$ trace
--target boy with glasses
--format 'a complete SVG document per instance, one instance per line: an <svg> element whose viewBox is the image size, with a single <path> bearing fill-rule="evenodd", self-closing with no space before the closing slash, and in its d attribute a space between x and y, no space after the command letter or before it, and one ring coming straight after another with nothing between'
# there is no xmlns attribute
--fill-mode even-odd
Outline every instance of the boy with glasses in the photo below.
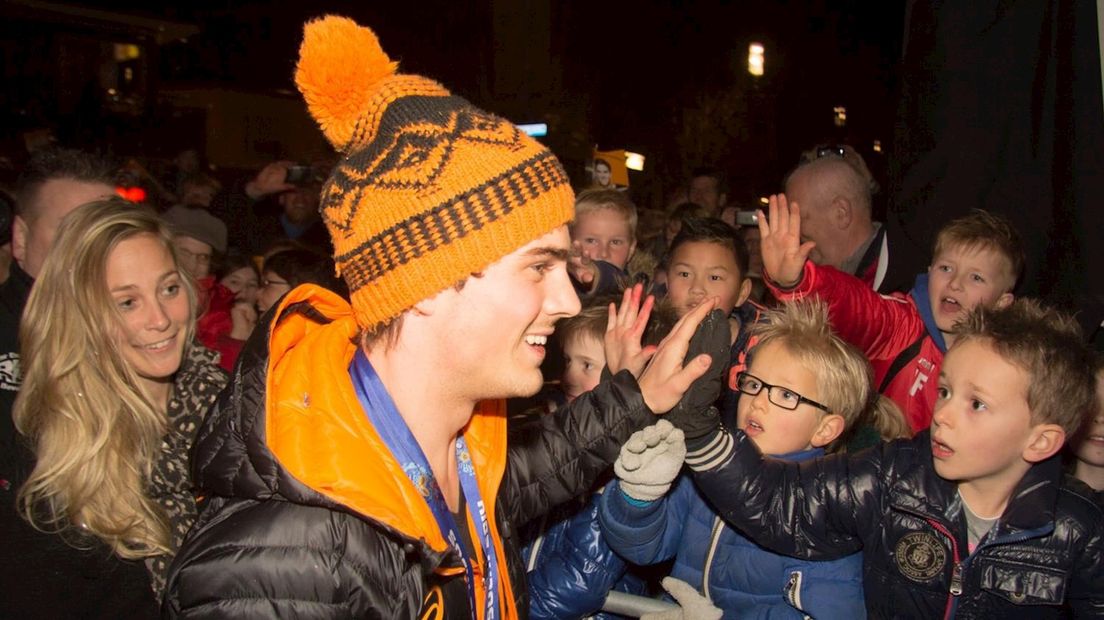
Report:
<svg viewBox="0 0 1104 620"><path fill-rule="evenodd" d="M826 562L793 559L763 549L741 532L742 522L726 520L711 507L725 501L721 489L702 494L686 475L666 494L680 467L686 451L682 432L664 421L635 434L623 447L615 469L620 480L602 495L599 514L608 545L631 562L648 565L675 557L674 570L664 584L682 606L684 618L717 617L732 618L769 617L863 618L861 553ZM784 461L804 462L826 454L866 412L873 392L870 366L859 352L830 332L822 305L807 303L786 306L766 314L767 320L750 328L760 340L747 371L738 375L737 427L746 433L761 451ZM879 406L878 415L894 414L892 403Z"/></svg>

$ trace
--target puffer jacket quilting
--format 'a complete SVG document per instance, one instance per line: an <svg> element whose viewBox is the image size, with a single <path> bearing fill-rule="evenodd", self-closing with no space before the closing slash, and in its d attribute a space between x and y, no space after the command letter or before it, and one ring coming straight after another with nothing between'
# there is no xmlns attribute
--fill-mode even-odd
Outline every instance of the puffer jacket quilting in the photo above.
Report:
<svg viewBox="0 0 1104 620"><path fill-rule="evenodd" d="M1034 465L1018 484L1001 519L972 555L967 553L966 522L955 484L939 477L933 468L929 432L881 445L853 455L837 455L802 463L787 463L763 457L743 432L732 432L732 453L695 472L695 480L729 522L740 522L751 539L779 553L814 559L828 559L863 550L866 607L870 617L1041 618L1104 617L1104 512L1086 485L1063 473L1058 457ZM960 593L952 595L952 582Z"/></svg>
<svg viewBox="0 0 1104 620"><path fill-rule="evenodd" d="M193 479L209 499L196 525L171 568L163 612L164 617L414 618L429 593L427 584L435 573L458 574L458 561L436 533L415 522L400 503L383 504L379 514L365 514L333 498L343 492L340 479L321 491L293 474L273 450L266 435L269 376L269 345L300 337L279 332L289 315L298 315L289 331L346 330L328 337L348 343L355 332L344 301L310 285L291 292L275 313L265 318L243 350L231 387L224 391L197 438L193 455ZM504 607L524 618L527 610L525 577L513 526L587 491L615 457L622 441L652 418L631 375L622 373L592 394L593 408L581 421L548 418L542 424L513 431L507 451L504 432L499 443L505 472L495 495L494 516L512 598ZM474 425L490 416L505 414L501 403L492 403L475 414ZM474 460L493 451L476 437L470 443ZM376 472L370 472L385 487L400 485ZM270 341L267 337L273 315L282 317ZM390 455L371 454L379 463ZM332 463L320 462L323 472ZM307 468L308 477L320 474ZM379 448L366 443L365 451ZM304 411L314 404L304 401ZM317 395L303 394L306 401Z"/></svg>

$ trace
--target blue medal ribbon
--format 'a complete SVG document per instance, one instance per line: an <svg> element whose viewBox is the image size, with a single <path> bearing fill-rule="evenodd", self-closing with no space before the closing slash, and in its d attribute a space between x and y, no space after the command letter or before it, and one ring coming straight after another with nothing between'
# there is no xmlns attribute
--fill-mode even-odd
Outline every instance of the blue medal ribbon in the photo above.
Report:
<svg viewBox="0 0 1104 620"><path fill-rule="evenodd" d="M429 506L445 539L457 553L465 570L471 612L473 620L477 617L477 603L474 585L473 558L469 558L462 545L457 525L421 448L413 436L383 384L364 353L358 349L349 370L353 385L363 410L393 456ZM497 559L485 505L481 497L473 464L463 436L456 440L456 455L461 488L473 523L477 524L476 535L484 555L485 620L496 620L500 617L497 583Z"/></svg>

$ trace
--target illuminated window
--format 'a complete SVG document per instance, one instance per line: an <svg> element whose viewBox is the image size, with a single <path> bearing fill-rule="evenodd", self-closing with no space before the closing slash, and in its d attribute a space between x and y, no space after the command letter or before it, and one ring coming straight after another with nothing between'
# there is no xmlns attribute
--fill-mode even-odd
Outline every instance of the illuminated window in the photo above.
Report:
<svg viewBox="0 0 1104 620"><path fill-rule="evenodd" d="M764 75L765 59L765 51L764 46L760 43L751 43L749 46L748 61L748 72L752 75L757 77Z"/></svg>
<svg viewBox="0 0 1104 620"><path fill-rule="evenodd" d="M837 106L833 108L834 116L834 122L835 126L840 127L845 127L847 119L846 108L843 106Z"/></svg>

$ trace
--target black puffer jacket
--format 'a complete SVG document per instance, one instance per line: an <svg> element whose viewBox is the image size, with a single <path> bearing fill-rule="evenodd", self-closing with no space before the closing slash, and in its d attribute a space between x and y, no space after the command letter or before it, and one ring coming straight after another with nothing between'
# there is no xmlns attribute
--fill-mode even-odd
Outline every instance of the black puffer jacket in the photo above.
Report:
<svg viewBox="0 0 1104 620"><path fill-rule="evenodd" d="M193 457L193 478L211 498L171 569L163 610L164 617L411 618L419 612L441 570L459 563L448 549L419 496L372 432L358 404L347 373L356 327L344 302L314 287L293 290L269 342L254 338L244 348L230 388L224 391L200 432ZM513 525L520 525L568 499L587 492L596 477L612 463L624 439L652 418L631 375L623 372L579 402L569 414L512 429L506 451L504 406L493 415L478 411L466 436L483 485L501 481L490 503L510 580L501 590L520 618L527 613L526 586ZM491 439L478 425L503 431ZM263 323L254 334L270 331Z"/></svg>
<svg viewBox="0 0 1104 620"><path fill-rule="evenodd" d="M718 433L705 449L692 451L687 459L704 494L715 499L722 516L760 544L779 553L818 560L831 559L863 549L865 602L871 618L1062 618L1071 610L1075 617L1104 618L1104 514L1087 486L1063 474L1058 457L1033 466L1016 488L1006 510L987 538L969 555L965 518L955 484L939 477L933 468L929 433L875 447L848 457L843 454L798 464L765 459L741 430L732 434Z"/></svg>

